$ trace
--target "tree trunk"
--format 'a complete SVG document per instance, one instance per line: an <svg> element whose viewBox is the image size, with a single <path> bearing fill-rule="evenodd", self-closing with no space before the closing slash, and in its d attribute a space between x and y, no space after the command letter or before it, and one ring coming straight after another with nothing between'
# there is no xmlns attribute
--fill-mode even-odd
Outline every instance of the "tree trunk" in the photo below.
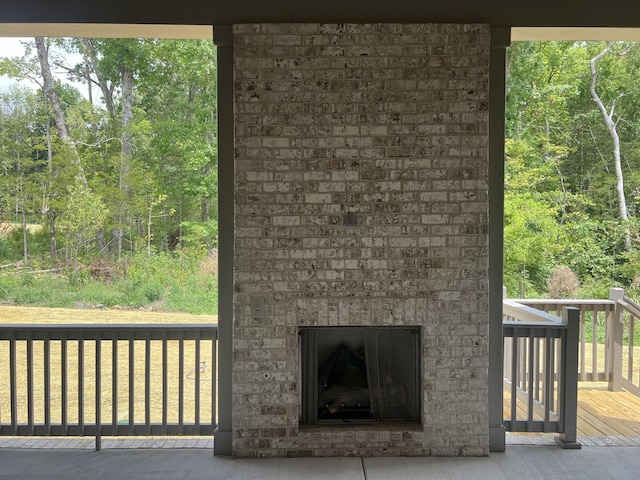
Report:
<svg viewBox="0 0 640 480"><path fill-rule="evenodd" d="M56 215L54 210L50 208L49 214L49 218L50 226L49 224L50 236L50 256L52 261L55 261L57 256L57 249L56 226Z"/></svg>
<svg viewBox="0 0 640 480"><path fill-rule="evenodd" d="M24 265L27 266L28 262L28 237L27 233L28 233L25 208L23 202L22 211L22 225L23 245L23 249Z"/></svg>
<svg viewBox="0 0 640 480"><path fill-rule="evenodd" d="M133 118L133 90L134 72L124 64L122 67L122 111L121 120L122 124L121 145L121 156L119 178L119 185L122 195L119 207L119 225L114 233L117 242L118 258L120 258L123 249L124 231L123 224L127 217L127 208L131 195L130 174L131 164L131 160L133 153L133 141L130 129Z"/></svg>
<svg viewBox="0 0 640 480"><path fill-rule="evenodd" d="M631 250L631 237L628 225L628 212L624 188L624 178L621 164L620 141L617 129L617 122L614 121L615 106L615 100L608 112L596 90L597 74L596 66L597 62L610 52L610 43L604 50L590 60L590 70L591 74L590 93L597 106L601 113L609 133L613 141L613 156L616 179L616 189L618 201L619 216L625 226L625 246L627 250Z"/></svg>
<svg viewBox="0 0 640 480"><path fill-rule="evenodd" d="M56 221L56 214L51 204L51 194L54 175L53 164L53 152L51 140L51 128L49 115L47 113L46 141L47 143L47 163L48 177L47 196L49 204L47 206L49 218L50 252L50 258L53 263L56 259L57 255Z"/></svg>
<svg viewBox="0 0 640 480"><path fill-rule="evenodd" d="M85 186L87 186L87 180L76 149L70 137L66 122L65 116L57 93L54 87L54 82L49 63L47 49L45 42L44 37L35 37L35 42L43 80L43 90L51 106L58 134L64 143L68 146L71 151L71 160L77 171L77 179Z"/></svg>
<svg viewBox="0 0 640 480"><path fill-rule="evenodd" d="M113 96L113 88L108 86L108 85L98 70L98 62L99 64L98 55L94 44L91 39L84 38L81 40L85 50L84 52L85 62L89 62L93 66L93 70L96 75L97 83L102 93L105 106L111 118L115 119L115 110Z"/></svg>

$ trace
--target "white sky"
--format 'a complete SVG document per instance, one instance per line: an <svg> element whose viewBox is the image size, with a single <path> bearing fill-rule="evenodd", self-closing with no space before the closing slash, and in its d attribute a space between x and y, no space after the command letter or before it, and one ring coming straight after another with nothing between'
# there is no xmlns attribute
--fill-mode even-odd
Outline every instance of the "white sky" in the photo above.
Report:
<svg viewBox="0 0 640 480"><path fill-rule="evenodd" d="M24 55L24 47L20 41L33 41L33 37L24 38L4 37L0 37L0 58L18 57ZM11 85L16 83L16 81L5 76L0 75L0 91L6 91ZM25 82L24 85L34 89L38 87L31 82ZM77 88L84 94L84 89L77 84L72 84ZM67 83L65 78L60 77ZM56 72L52 71L55 77Z"/></svg>
<svg viewBox="0 0 640 480"><path fill-rule="evenodd" d="M13 57L22 55L23 51L23 47L20 43L21 39L17 38L0 38L0 57L4 58L7 57ZM0 76L0 90L4 90L8 88L13 82L12 80L5 76Z"/></svg>

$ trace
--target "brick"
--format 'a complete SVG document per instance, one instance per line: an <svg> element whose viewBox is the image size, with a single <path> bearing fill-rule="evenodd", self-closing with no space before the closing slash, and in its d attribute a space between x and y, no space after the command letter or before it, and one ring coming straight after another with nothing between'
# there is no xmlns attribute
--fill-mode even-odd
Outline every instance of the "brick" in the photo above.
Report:
<svg viewBox="0 0 640 480"><path fill-rule="evenodd" d="M249 457L282 456L457 455L487 455L487 332L488 93L489 31L488 25L426 24L309 24L234 25L235 68L236 215L234 355L234 455ZM405 426L323 426L308 431L298 426L298 387L297 332L300 325L405 325L422 325L424 424L409 432ZM258 324L250 318L250 295L265 295L265 318ZM356 216L356 225L342 224L346 213Z"/></svg>

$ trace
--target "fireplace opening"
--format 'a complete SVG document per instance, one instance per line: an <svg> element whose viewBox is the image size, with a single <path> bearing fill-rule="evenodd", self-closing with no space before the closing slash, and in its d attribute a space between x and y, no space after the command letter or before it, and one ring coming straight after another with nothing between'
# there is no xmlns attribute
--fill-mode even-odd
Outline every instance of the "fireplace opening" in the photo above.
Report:
<svg viewBox="0 0 640 480"><path fill-rule="evenodd" d="M301 375L300 416L302 426L329 423L420 422L421 403L420 342L420 327L302 327L300 331L300 371Z"/></svg>

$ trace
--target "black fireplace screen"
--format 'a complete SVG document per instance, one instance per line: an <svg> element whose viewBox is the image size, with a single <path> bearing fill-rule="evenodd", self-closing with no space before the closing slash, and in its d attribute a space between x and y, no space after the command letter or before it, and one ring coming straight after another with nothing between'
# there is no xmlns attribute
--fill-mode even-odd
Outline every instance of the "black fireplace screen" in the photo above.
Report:
<svg viewBox="0 0 640 480"><path fill-rule="evenodd" d="M318 327L300 329L301 379L300 412L301 424L308 425L320 423L367 422L420 422L421 377L420 372L420 336L418 327Z"/></svg>

